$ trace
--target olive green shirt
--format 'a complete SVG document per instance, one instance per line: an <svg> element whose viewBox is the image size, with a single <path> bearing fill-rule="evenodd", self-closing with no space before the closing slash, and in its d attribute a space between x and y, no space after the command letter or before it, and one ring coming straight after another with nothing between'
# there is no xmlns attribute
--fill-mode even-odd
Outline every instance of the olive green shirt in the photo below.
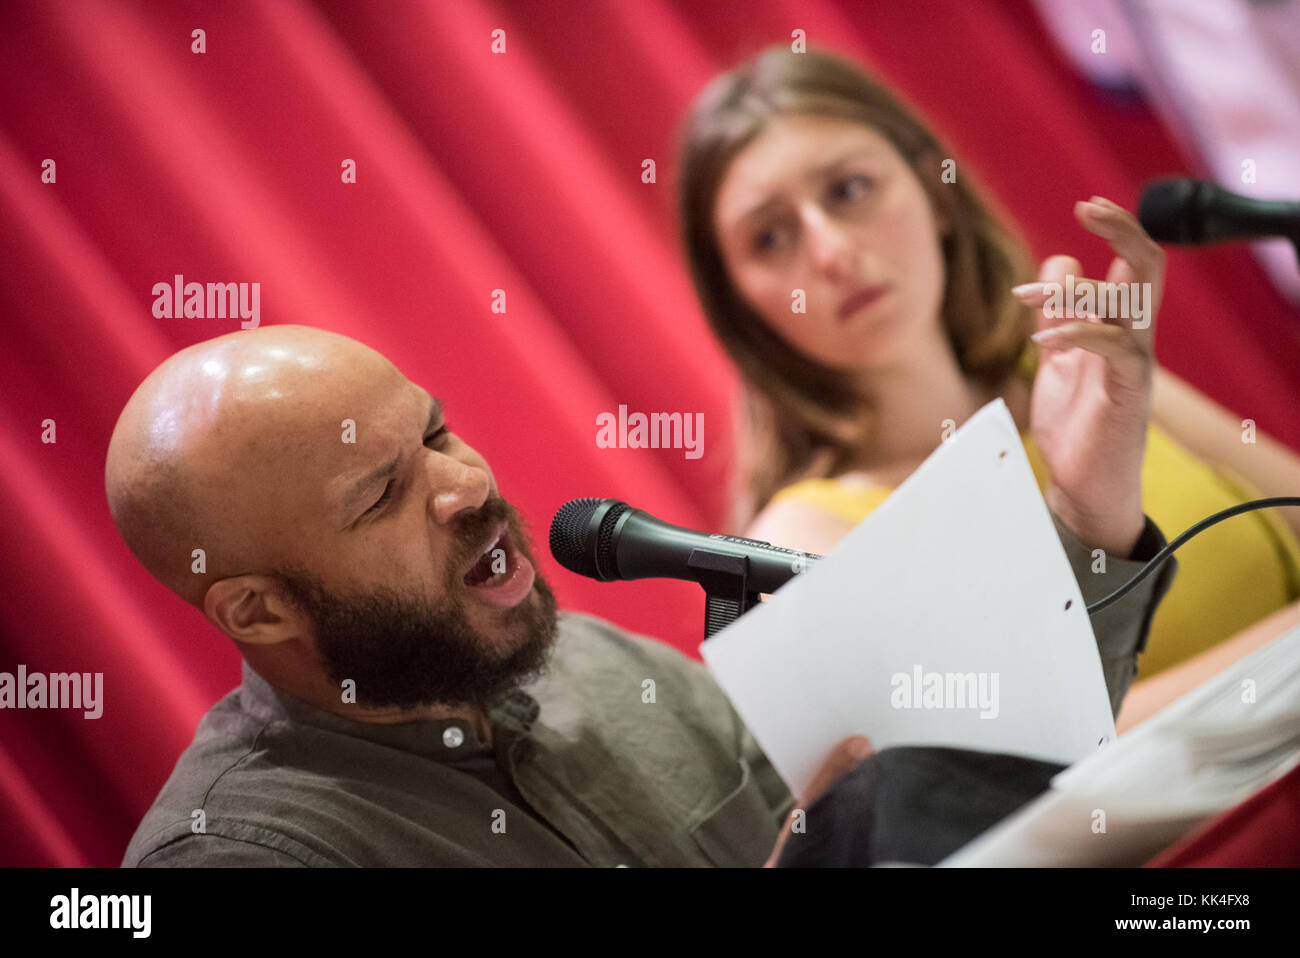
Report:
<svg viewBox="0 0 1300 958"><path fill-rule="evenodd" d="M705 667L671 647L584 614L563 613L548 671L491 710L492 744L482 744L470 723L458 719L424 720L394 725L364 723L328 713L275 689L244 664L241 685L211 708L127 847L123 866L758 866L768 857L794 799ZM1176 564L1174 560L1092 621L1115 712L1134 674L1156 604L1169 586ZM1090 551L1056 522L1086 602L1102 597L1136 573L1142 562L1110 559L1105 574L1092 574ZM1150 520L1134 557L1149 558L1165 541Z"/></svg>

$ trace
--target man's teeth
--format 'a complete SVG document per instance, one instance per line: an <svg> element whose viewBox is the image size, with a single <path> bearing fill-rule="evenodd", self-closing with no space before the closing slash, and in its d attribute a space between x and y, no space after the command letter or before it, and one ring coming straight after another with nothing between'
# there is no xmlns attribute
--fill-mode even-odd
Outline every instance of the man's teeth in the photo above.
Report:
<svg viewBox="0 0 1300 958"><path fill-rule="evenodd" d="M474 576L474 571L486 562L488 575L480 580L471 584L475 587L497 584L509 575L508 558L506 554L497 555L498 550L505 554L505 534L492 543L480 556L474 567L466 576L467 584ZM499 565L503 560L507 563L506 567L499 572L493 570L493 566Z"/></svg>

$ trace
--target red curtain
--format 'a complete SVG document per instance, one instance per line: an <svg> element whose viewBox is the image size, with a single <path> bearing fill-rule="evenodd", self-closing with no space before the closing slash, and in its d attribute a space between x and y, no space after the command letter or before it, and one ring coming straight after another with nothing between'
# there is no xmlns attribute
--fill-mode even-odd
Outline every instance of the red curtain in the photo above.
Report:
<svg viewBox="0 0 1300 958"><path fill-rule="evenodd" d="M1069 251L1099 274L1108 252L1073 223L1072 202L1098 192L1132 207L1144 179L1195 171L1139 103L1107 100L1067 70L1025 2L667 2L270 2L167 4L57 1L6 5L0 15L0 308L4 317L0 492L5 497L0 670L103 672L105 706L98 721L69 710L0 711L0 865L114 865L205 710L238 682L238 651L197 612L163 590L128 553L109 519L102 486L105 449L118 413L143 376L176 349L238 328L238 320L153 318L151 287L172 278L262 283L262 323L307 323L361 338L446 402L451 424L490 461L502 490L528 517L541 552L554 509L576 495L615 496L684 526L716 529L724 519L732 375L702 321L674 235L673 134L689 101L714 74L796 30L873 68L936 124L965 172L977 174L1025 232L1038 256ZM1172 254L1159 338L1160 362L1271 434L1299 448L1297 319L1242 248ZM690 585L661 582L598 585L560 570L546 555L542 563L564 606L593 612L694 654L702 629L702 593ZM633 410L704 413L705 456L689 461L680 450L606 450L595 447L595 416L625 403ZM341 183L343 160L356 160L357 183ZM656 160L657 182L642 182L643 160ZM205 30L206 53L191 52L193 30ZM493 30L505 30L506 53L491 52ZM506 290L506 314L491 311L495 289ZM41 182L44 160L56 161L56 183ZM42 442L44 420L55 420L56 443Z"/></svg>

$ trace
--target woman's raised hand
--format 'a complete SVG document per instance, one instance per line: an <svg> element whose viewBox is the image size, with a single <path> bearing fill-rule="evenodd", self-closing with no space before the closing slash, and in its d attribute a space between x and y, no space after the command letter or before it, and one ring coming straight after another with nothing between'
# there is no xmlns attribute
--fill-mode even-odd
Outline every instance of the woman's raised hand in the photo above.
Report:
<svg viewBox="0 0 1300 958"><path fill-rule="evenodd" d="M1045 496L1048 506L1082 542L1119 558L1128 558L1144 526L1141 487L1141 470L1152 403L1155 321L1163 286L1165 255L1132 214L1107 199L1096 197L1075 205L1075 216L1086 229L1107 241L1117 254L1103 282L1083 277L1079 261L1067 256L1052 256L1043 262L1037 282L1014 288L1019 300L1038 309L1038 332L1032 336L1040 347L1040 362L1031 397L1030 430L1052 474Z"/></svg>

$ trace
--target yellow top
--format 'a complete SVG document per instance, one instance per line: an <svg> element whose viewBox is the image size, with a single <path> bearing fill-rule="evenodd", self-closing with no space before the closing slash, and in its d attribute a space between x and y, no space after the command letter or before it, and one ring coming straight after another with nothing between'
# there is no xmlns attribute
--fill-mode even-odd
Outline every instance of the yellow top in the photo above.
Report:
<svg viewBox="0 0 1300 958"><path fill-rule="evenodd" d="M1147 677L1196 655L1300 597L1300 542L1274 509L1265 509L1234 516L1200 533L1178 549L1179 570L1170 589L1156 610L1145 654L1139 656L1138 678ZM1149 428L1142 474L1143 508L1170 541L1204 517L1262 495L1241 477L1207 465L1153 424ZM856 524L882 503L893 490L887 487L845 484L835 479L802 480L779 491L772 501L800 501ZM1051 476L1033 438L1026 432L1021 438L1040 489L1045 489Z"/></svg>

